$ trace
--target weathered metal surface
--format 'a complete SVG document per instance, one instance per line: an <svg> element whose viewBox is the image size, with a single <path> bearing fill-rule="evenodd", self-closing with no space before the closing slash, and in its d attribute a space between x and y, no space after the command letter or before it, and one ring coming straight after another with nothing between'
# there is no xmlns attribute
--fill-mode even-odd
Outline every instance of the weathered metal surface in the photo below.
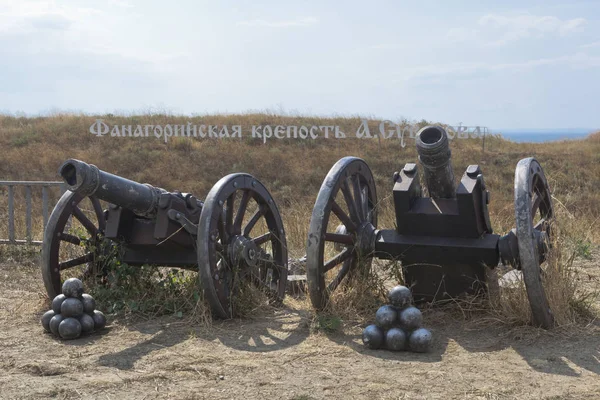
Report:
<svg viewBox="0 0 600 400"><path fill-rule="evenodd" d="M490 200L481 169L476 165L469 165L456 187L447 135L443 128L428 126L420 131L417 140L417 149L429 196L424 198L416 163L407 163L402 170L393 174L393 195L396 217L396 229L377 230L375 221L365 221L360 209L356 209L353 196L347 181L348 177L356 175L372 183L371 172L362 160L347 156L334 165L323 182L316 201L310 224L307 247L307 278L313 306L320 309L325 305L329 294L355 265L357 259L360 255L401 261L404 281L411 289L416 301L432 301L454 298L464 294L478 294L487 290L486 279L498 275L487 273L501 261L523 271L534 318L537 325L547 328L552 327L552 317L543 288L540 265L545 261L550 235L550 221L553 217L551 199L546 179L540 165L533 158L521 160L517 167L515 179L515 203L516 229L503 236L494 234L490 223L488 207ZM323 244L327 241L334 242L336 254L330 261L324 262ZM341 263L342 267L329 285L325 286L325 274ZM333 212L343 224L327 228L328 220ZM343 192L340 197L346 206L347 213L334 198L339 191ZM376 204L374 185L369 185L370 199ZM490 286L499 286L495 280ZM539 220L534 218L539 212ZM370 212L375 215L375 208Z"/></svg>
<svg viewBox="0 0 600 400"><path fill-rule="evenodd" d="M158 201L161 194L167 192L162 189L145 184L141 184L100 170L95 166L76 159L70 159L61 165L59 172L60 175L68 186L68 189L85 197L90 196L94 196L100 199L119 206L132 210L136 215L152 217L156 214L158 206Z"/></svg>
<svg viewBox="0 0 600 400"><path fill-rule="evenodd" d="M451 164L451 154L448 137L446 132L443 128L436 126L428 126L423 128L417 133L416 144L419 160L424 170L424 176L430 197L435 198L454 198L456 193L456 188L454 180L454 176Z"/></svg>
<svg viewBox="0 0 600 400"><path fill-rule="evenodd" d="M241 283L258 285L278 300L284 298L287 280L287 248L283 224L275 202L265 187L251 175L238 173L229 175L220 180L209 193L205 204L189 193L171 192L145 184L141 184L103 171L82 161L70 159L58 171L70 188L60 200L50 216L42 252L42 270L45 285L50 298L60 291L61 272L67 269L78 268L82 274L105 274L99 261L107 250L110 256L131 266L146 265L170 266L199 271L204 293L216 317L229 318L235 315L233 296L237 296ZM87 232L74 235L67 224L71 215ZM85 248L84 254L77 256L65 256L73 246L77 249ZM254 226L263 221L269 232L258 233ZM106 210L102 210L101 200L110 203ZM249 210L249 204L258 207L254 215Z"/></svg>

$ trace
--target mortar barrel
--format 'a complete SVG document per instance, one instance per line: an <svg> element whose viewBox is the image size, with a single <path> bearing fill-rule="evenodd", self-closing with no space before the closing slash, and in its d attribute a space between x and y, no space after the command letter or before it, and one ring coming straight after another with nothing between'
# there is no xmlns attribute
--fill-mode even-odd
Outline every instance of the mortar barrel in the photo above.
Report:
<svg viewBox="0 0 600 400"><path fill-rule="evenodd" d="M449 140L446 132L441 126L427 126L418 131L416 142L417 151L419 155L419 159L424 171L425 182L431 198L454 198L456 195L456 188L453 170L451 163L451 151L449 147Z"/></svg>

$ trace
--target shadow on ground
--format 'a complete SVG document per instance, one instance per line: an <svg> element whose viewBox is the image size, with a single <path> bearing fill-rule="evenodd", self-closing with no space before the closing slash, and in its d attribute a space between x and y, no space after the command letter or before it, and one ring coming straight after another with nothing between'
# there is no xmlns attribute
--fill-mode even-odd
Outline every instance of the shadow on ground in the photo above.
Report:
<svg viewBox="0 0 600 400"><path fill-rule="evenodd" d="M439 362L448 351L450 345L457 345L469 352L479 353L494 352L511 349L517 352L527 363L530 367L539 372L569 376L580 376L579 368L600 375L600 323L598 322L587 332L582 331L580 335L570 332L549 332L527 327L520 329L512 329L504 327L469 329L470 323L463 321L449 321L429 327L433 332L435 340L432 350L428 353L422 354L407 352L392 352L385 350L367 350L362 343L361 334L346 334L334 333L328 335L329 339L341 345L348 346L357 352L367 356L390 360L400 361Z"/></svg>
<svg viewBox="0 0 600 400"><path fill-rule="evenodd" d="M299 344L307 338L310 332L305 311L282 309L271 315L258 318L217 321L209 328L196 328L186 323L172 323L160 324L155 322L132 325L129 329L147 335L153 336L119 352L102 355L99 359L99 365L121 369L131 369L137 361L155 351L174 346L194 337L207 341L213 341L236 350L251 352L268 352L285 349Z"/></svg>

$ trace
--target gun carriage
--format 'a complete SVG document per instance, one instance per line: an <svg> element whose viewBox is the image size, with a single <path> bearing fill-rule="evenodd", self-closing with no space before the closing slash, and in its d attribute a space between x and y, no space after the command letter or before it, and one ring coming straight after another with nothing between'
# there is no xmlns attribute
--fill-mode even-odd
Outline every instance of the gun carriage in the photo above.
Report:
<svg viewBox="0 0 600 400"><path fill-rule="evenodd" d="M493 269L501 262L522 271L535 325L550 328L554 322L543 286L541 266L547 255L553 211L550 191L542 168L534 158L523 159L517 163L514 186L515 228L503 236L493 233L488 211L490 197L480 167L470 164L456 186L452 167L448 136L443 127L429 126L420 130L417 136L416 145L425 187L422 187L417 164L408 162L402 170L393 175L393 199L396 221L396 229L377 229L377 197L373 174L364 160L354 157L344 157L331 168L319 191L310 222L307 245L307 279L311 302L315 308L322 309L327 303L330 295L343 281L357 272L359 263L369 268L373 258L400 261L405 284L411 287L416 301L432 301L457 297L464 293L477 293L486 288L486 268ZM426 187L430 196L423 196Z"/></svg>
<svg viewBox="0 0 600 400"><path fill-rule="evenodd" d="M172 192L146 184L141 184L103 171L82 161L69 159L60 167L59 173L69 188L57 203L46 227L42 252L42 271L45 287L51 299L60 293L64 275L78 272L85 278L102 276L106 271L99 261L108 249L119 248L118 261L133 266L148 265L174 267L198 271L201 285L214 315L223 318L231 318L235 313L234 295L241 284L249 283L264 289L276 299L282 299L285 294L288 258L284 227L276 204L265 186L249 174L241 173L227 175L216 183L203 201L188 193Z"/></svg>

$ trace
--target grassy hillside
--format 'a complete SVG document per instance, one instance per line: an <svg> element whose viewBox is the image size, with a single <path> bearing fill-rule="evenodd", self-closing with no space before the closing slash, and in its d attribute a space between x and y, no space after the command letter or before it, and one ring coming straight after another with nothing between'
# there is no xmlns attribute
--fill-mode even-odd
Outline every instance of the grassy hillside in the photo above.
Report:
<svg viewBox="0 0 600 400"><path fill-rule="evenodd" d="M66 158L77 158L95 164L102 169L137 181L151 183L169 190L189 191L203 198L216 181L228 173L244 171L253 174L267 185L285 215L289 234L302 234L305 230L313 203L321 183L329 168L341 157L351 154L365 159L376 176L378 195L385 214L380 226L388 228L394 223L389 212L392 174L406 163L416 161L415 140L407 138L404 149L397 139L351 139L360 125L360 118L306 118L259 114L221 116L175 117L162 115L120 116L107 115L98 117L67 115L33 118L0 116L0 180L57 180L57 168ZM468 164L478 164L482 167L487 184L492 194L491 211L496 230L501 231L512 227L514 168L521 158L535 156L544 168L555 198L556 207L565 211L567 218L575 222L582 239L598 241L600 209L600 135L596 134L585 140L539 144L519 144L492 137L486 138L486 149L482 151L481 139L452 140L454 175L461 176ZM242 125L243 139L171 138L167 143L154 137L97 137L89 133L89 127L97 118L101 118L109 125L178 125L185 124ZM345 139L269 139L265 145L261 139L251 139L251 125L339 125L349 136ZM303 247L304 237L290 237L293 246ZM0 206L6 203L5 189L0 188ZM371 132L378 131L378 121L370 121ZM0 207L0 213L6 213L6 207Z"/></svg>
<svg viewBox="0 0 600 400"><path fill-rule="evenodd" d="M58 180L57 169L67 158L78 158L109 172L167 189L193 193L202 199L221 177L234 172L252 173L269 188L279 206L286 229L290 257L305 255L307 231L314 202L323 179L333 164L343 156L352 155L365 159L375 176L379 201L379 228L393 228L395 221L392 205L392 175L406 163L417 160L414 139L406 138L405 148L398 139L355 139L355 133L361 124L360 118L306 118L260 114L222 116L180 117L162 115L122 116L96 116L59 115L36 118L0 117L0 180ZM580 281L573 278L570 255L589 258L594 245L600 243L600 132L584 140L539 144L516 144L498 137L486 137L484 152L481 139L455 139L451 143L455 173L458 179L469 164L480 164L492 196L490 207L492 225L497 233L503 234L514 226L513 184L516 164L522 158L535 156L543 166L553 194L556 214L560 224L560 245L551 264L555 272L547 289L553 309L562 324L571 324L581 305L589 299L581 290ZM190 122L194 124L242 126L243 138L228 139L172 138L166 143L154 137L96 137L88 131L98 117L109 125L184 125ZM345 139L271 139L266 142L251 137L251 127L260 125L307 126L336 125L349 136ZM359 314L371 315L374 299L363 301L361 293L369 293L358 288L353 291L340 293L337 302L344 308L332 311L350 320ZM528 323L528 304L521 287L520 296L508 291L500 304L503 319L511 323ZM0 187L0 237L7 238L6 215L6 188ZM24 238L24 193L20 190L17 194L17 225L19 238ZM42 223L39 215L34 221L34 239L42 239ZM34 203L40 216L40 192L34 192ZM378 132L379 121L369 120L370 132ZM54 202L59 194L56 190L50 198ZM0 261L4 258L0 245Z"/></svg>

